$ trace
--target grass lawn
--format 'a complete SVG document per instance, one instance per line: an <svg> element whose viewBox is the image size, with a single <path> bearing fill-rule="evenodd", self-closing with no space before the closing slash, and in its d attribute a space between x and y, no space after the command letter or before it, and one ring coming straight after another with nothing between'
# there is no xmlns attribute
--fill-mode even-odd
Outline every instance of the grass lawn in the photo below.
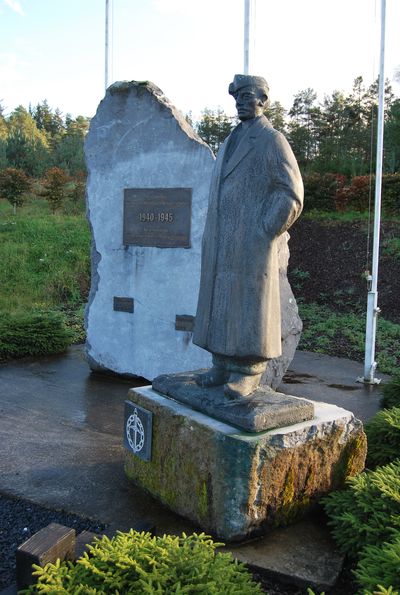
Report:
<svg viewBox="0 0 400 595"><path fill-rule="evenodd" d="M47 353L62 349L65 344L83 342L85 337L83 327L83 313L90 285L90 232L84 213L84 204L68 203L63 207L63 212L52 214L46 201L39 198L32 198L13 215L12 206L5 200L0 200L0 359L38 353ZM364 349L365 316L359 312L359 307L354 313L334 311L327 306L304 302L299 298L299 310L305 326L299 348L363 361ZM380 371L392 374L400 365L400 325L379 319L377 341L377 359ZM56 341L50 341L52 332L60 334ZM34 343L41 343L39 351L35 352ZM397 254L397 242L393 242L392 250ZM16 343L10 342L14 335Z"/></svg>

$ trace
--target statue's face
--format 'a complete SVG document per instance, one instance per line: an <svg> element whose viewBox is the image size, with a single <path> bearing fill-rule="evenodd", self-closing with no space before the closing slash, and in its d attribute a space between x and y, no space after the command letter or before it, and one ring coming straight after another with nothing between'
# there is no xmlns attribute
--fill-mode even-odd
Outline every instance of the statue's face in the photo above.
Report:
<svg viewBox="0 0 400 595"><path fill-rule="evenodd" d="M240 89L235 95L236 107L238 114L238 118L242 121L251 119L260 116L263 112L264 101L263 100L263 95L261 91L255 87L249 86Z"/></svg>

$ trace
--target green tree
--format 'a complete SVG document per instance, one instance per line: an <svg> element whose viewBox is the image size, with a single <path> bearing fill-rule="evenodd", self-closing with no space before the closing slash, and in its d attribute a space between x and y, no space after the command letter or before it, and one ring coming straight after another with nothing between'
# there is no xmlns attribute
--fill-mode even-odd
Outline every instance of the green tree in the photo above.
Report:
<svg viewBox="0 0 400 595"><path fill-rule="evenodd" d="M287 113L285 109L279 101L275 101L269 105L264 111L264 114L268 119L271 123L273 127L283 133L287 132L286 131L286 115Z"/></svg>
<svg viewBox="0 0 400 595"><path fill-rule="evenodd" d="M71 180L65 171L57 167L52 167L46 171L43 181L43 187L41 194L49 203L53 214L58 210L67 196L68 196L67 183Z"/></svg>
<svg viewBox="0 0 400 595"><path fill-rule="evenodd" d="M318 152L318 136L317 131L320 118L320 109L315 103L318 96L313 89L309 88L296 94L294 98L293 104L289 112L290 120L288 127L288 137L300 166L303 170L307 171Z"/></svg>
<svg viewBox="0 0 400 595"><path fill-rule="evenodd" d="M43 131L48 134L48 138L54 138L62 134L64 130L64 124L61 111L57 108L53 111L49 106L47 100L43 100L43 103L38 103L35 108L30 108L30 112L32 117L36 123L38 129Z"/></svg>
<svg viewBox="0 0 400 595"><path fill-rule="evenodd" d="M6 168L0 172L0 195L8 200L13 206L14 215L16 213L17 207L21 206L24 201L24 195L31 189L31 181L22 169L11 168Z"/></svg>
<svg viewBox="0 0 400 595"><path fill-rule="evenodd" d="M216 110L205 108L202 113L202 116L200 120L196 125L196 132L211 148L214 153L217 153L219 148L222 143L230 133L234 125L234 119L227 116L221 108L217 108Z"/></svg>
<svg viewBox="0 0 400 595"><path fill-rule="evenodd" d="M49 166L51 157L47 138L44 132L40 131L32 117L23 106L18 106L12 113L8 121L8 135L6 143L6 155L8 163L14 167L22 169L29 175L37 176L42 174L45 169Z"/></svg>
<svg viewBox="0 0 400 595"><path fill-rule="evenodd" d="M84 156L84 139L87 133L91 119L80 116L73 120L68 114L66 120L66 127L64 135L60 139L55 149L55 163L60 167L68 171L70 175L75 175L86 170Z"/></svg>

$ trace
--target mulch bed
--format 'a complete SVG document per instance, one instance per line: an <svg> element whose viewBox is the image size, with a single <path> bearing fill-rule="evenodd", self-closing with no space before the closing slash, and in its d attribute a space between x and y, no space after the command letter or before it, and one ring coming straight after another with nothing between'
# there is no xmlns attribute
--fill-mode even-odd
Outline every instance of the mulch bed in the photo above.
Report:
<svg viewBox="0 0 400 595"><path fill-rule="evenodd" d="M367 252L368 226L366 221L342 222L331 220L315 221L302 216L290 230L290 243L289 278L296 299L301 298L307 303L325 304L335 311L341 312L359 310L365 313L367 301L367 285L364 275L367 265ZM385 245L389 240L400 237L400 222L384 221L381 226L381 245L378 275L378 303L384 318L395 323L400 323L399 297L400 293L400 258L391 256L385 252ZM372 243L368 266L371 267L372 253Z"/></svg>

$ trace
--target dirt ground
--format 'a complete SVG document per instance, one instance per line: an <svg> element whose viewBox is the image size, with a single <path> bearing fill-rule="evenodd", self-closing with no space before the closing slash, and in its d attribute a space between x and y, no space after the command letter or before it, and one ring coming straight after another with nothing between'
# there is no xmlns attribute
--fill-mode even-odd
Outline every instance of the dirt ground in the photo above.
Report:
<svg viewBox="0 0 400 595"><path fill-rule="evenodd" d="M366 310L367 294L367 284L365 278L365 270L372 267L372 232L371 230L369 259L367 263L368 225L366 221L349 222L325 221L315 221L303 217L291 228L289 245L291 257L289 263L289 279L296 297L307 303L314 302L327 305L332 309L340 312ZM381 245L378 278L378 303L384 318L393 322L400 323L399 297L400 293L400 255L396 257L387 252L390 243L400 238L400 222L388 221L381 224Z"/></svg>

